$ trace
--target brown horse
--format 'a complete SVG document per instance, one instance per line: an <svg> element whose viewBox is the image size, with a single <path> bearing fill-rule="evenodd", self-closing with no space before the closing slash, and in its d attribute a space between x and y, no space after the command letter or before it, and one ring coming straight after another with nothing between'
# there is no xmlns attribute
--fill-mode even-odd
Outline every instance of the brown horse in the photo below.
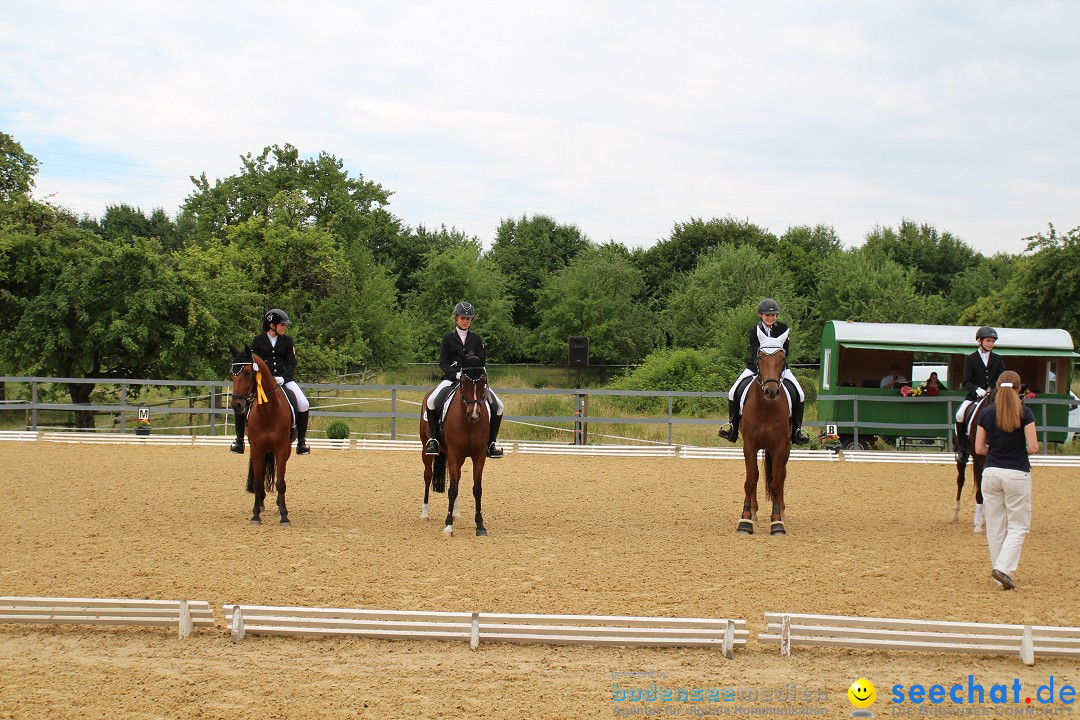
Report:
<svg viewBox="0 0 1080 720"><path fill-rule="evenodd" d="M423 455L425 485L421 519L428 519L429 488L438 493L444 492L446 470L449 466L450 482L448 494L448 509L443 534L447 537L453 536L453 518L458 515L456 502L463 463L466 458L471 458L472 463L476 532L477 536L487 536L482 515L482 477L489 435L490 411L487 400L487 378L485 369L474 357L465 358L459 386L452 390L449 406L443 424L443 435L438 456ZM422 412L420 427L421 442L425 444L430 435L427 421ZM425 395L423 408L428 400Z"/></svg>
<svg viewBox="0 0 1080 720"><path fill-rule="evenodd" d="M783 345L787 333L777 338L767 338L759 332L760 346L757 354L758 371L750 385L743 411L743 450L746 473L744 503L741 518L737 528L739 533L752 534L758 510L757 489L759 477L758 452L763 449L767 498L771 499L770 534L775 535L787 534L782 520L785 507L783 494L791 443L791 418L788 403L788 392L781 380L785 359Z"/></svg>
<svg viewBox="0 0 1080 720"><path fill-rule="evenodd" d="M285 476L287 463L291 453L292 410L284 391L277 383L263 360L252 352L246 345L243 351L233 350L233 361L231 372L233 380L232 405L241 412L249 407L246 430L251 451L246 489L255 495L251 524L260 524L266 494L277 490L277 504L281 524L290 525L285 499L286 487Z"/></svg>

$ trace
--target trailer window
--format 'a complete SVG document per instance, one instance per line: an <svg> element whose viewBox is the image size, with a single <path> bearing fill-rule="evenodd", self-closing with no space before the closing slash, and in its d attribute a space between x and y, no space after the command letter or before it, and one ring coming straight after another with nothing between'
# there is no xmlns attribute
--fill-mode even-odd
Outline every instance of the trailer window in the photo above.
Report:
<svg viewBox="0 0 1080 720"><path fill-rule="evenodd" d="M824 361L822 367L823 376L822 379L822 389L830 389L830 376L831 354L831 349L824 349Z"/></svg>
<svg viewBox="0 0 1080 720"><path fill-rule="evenodd" d="M1054 365L1054 361L1050 360L1046 364L1046 387L1044 392L1051 394L1057 394L1057 388L1056 377L1053 371Z"/></svg>

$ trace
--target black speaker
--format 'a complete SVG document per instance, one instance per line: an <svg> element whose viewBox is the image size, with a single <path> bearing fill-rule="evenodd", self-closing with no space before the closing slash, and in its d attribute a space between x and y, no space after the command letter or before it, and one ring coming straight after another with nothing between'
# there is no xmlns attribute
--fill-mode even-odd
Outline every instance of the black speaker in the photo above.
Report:
<svg viewBox="0 0 1080 720"><path fill-rule="evenodd" d="M589 366L589 338L585 336L570 336L568 347L568 366Z"/></svg>

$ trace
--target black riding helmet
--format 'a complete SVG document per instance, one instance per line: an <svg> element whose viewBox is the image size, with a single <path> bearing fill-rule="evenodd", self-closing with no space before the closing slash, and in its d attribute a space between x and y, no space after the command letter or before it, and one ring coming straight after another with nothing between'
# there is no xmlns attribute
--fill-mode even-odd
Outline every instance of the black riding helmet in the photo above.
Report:
<svg viewBox="0 0 1080 720"><path fill-rule="evenodd" d="M264 316L263 331L269 330L270 325L273 324L282 323L288 325L290 324L290 319L286 312L280 309L275 308L268 311Z"/></svg>
<svg viewBox="0 0 1080 720"><path fill-rule="evenodd" d="M456 304L453 311L453 315L468 318L474 317L475 313L474 307L468 302L463 301Z"/></svg>
<svg viewBox="0 0 1080 720"><path fill-rule="evenodd" d="M976 340L980 341L985 338L992 338L996 340L998 339L998 333L994 328L987 326L983 326L978 329L976 335Z"/></svg>
<svg viewBox="0 0 1080 720"><path fill-rule="evenodd" d="M759 303L758 310L758 314L769 314L774 313L779 314L780 308L777 302L771 298L765 298Z"/></svg>

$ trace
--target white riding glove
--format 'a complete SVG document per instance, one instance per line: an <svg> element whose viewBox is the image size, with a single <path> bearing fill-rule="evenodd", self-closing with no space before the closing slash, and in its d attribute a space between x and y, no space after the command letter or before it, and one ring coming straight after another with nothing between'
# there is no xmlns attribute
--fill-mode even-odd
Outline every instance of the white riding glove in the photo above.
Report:
<svg viewBox="0 0 1080 720"><path fill-rule="evenodd" d="M976 395L980 398L984 397L987 393L987 391L980 387L976 389Z"/></svg>
<svg viewBox="0 0 1080 720"><path fill-rule="evenodd" d="M275 379L278 385L283 385L284 383L284 378L281 376L275 376Z"/></svg>
<svg viewBox="0 0 1080 720"><path fill-rule="evenodd" d="M461 375L461 371L459 371L455 374L455 378L459 380L460 380Z"/></svg>

